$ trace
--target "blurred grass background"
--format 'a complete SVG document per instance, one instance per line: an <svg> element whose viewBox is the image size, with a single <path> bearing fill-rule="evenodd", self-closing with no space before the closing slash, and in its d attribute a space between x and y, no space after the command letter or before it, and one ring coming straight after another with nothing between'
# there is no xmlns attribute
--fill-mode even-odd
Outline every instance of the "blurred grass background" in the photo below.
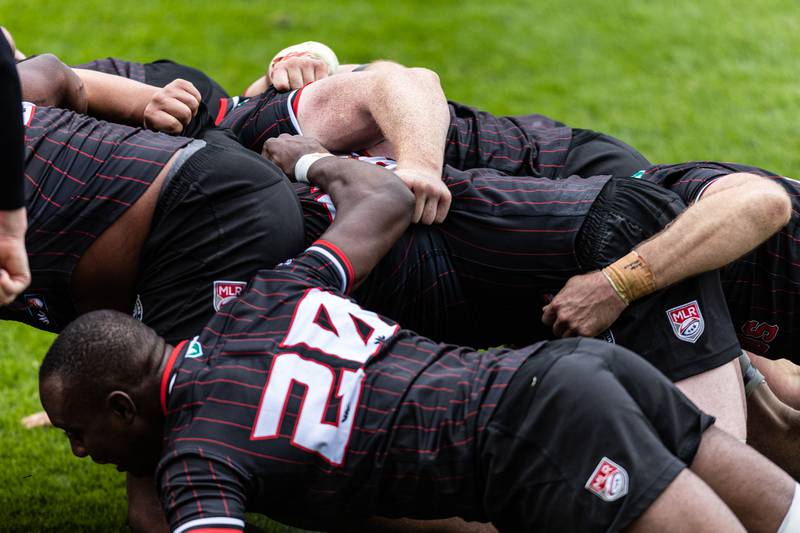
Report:
<svg viewBox="0 0 800 533"><path fill-rule="evenodd" d="M758 165L788 176L800 175L798 56L800 52L800 6L796 0L628 0L450 1L442 0L386 1L294 1L196 0L189 2L147 0L117 1L0 0L0 23L12 30L19 48L29 54L53 51L69 64L109 56L141 61L167 58L202 68L235 95L261 74L272 54L287 45L314 38L332 46L342 62L364 62L380 57L437 70L448 97L500 114L543 113L573 126L595 129L623 138L656 163L702 159L736 161ZM66 439L55 430L26 431L18 424L21 417L39 409L36 382L37 366L52 337L9 322L0 326L0 531L117 531L125 528L124 478L113 469L71 458Z"/></svg>

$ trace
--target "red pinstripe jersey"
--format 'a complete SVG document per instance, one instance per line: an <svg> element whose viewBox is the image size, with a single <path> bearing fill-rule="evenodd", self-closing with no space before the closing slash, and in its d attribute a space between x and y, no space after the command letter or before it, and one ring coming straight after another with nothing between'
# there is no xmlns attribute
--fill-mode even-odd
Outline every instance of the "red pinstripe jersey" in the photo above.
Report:
<svg viewBox="0 0 800 533"><path fill-rule="evenodd" d="M255 511L287 520L324 521L343 516L482 516L475 466L478 440L514 371L537 347L519 351L495 350L480 352L439 344L403 329L389 319L363 309L345 296L351 281L347 258L333 246L320 240L290 263L257 273L242 296L222 308L197 337L178 346L170 356L162 382L162 403L166 414L164 451L157 470L161 498L174 532L197 532L221 527L241 531L244 511Z"/></svg>
<svg viewBox="0 0 800 533"><path fill-rule="evenodd" d="M555 294L571 276L582 272L575 253L575 239L587 213L609 176L557 179L509 176L491 169L458 170L447 166L443 178L452 192L453 204L444 223L431 226L412 226L391 249L355 293L356 300L366 307L391 317L413 330L441 341L485 347L511 343L524 345L548 336L548 330L537 327L547 295ZM295 186L303 208L307 243L317 239L333 220L335 210L329 197L318 189L299 184Z"/></svg>
<svg viewBox="0 0 800 533"><path fill-rule="evenodd" d="M753 173L776 180L789 194L792 204L792 213L789 223L753 251L722 269L721 280L728 307L743 348L758 354L776 358L784 357L800 363L797 347L800 343L800 232L800 183L760 168L732 163L691 162L674 165L658 165L646 171L641 178L663 185L677 193L688 204L696 201L713 182L726 175L741 172Z"/></svg>
<svg viewBox="0 0 800 533"><path fill-rule="evenodd" d="M33 282L15 302L0 309L0 318L25 322L41 329L57 332L77 315L72 305L69 286L71 274L78 260L91 243L142 195L175 152L192 140L105 122L62 109L23 104L23 117L25 124L25 180L28 223L26 241Z"/></svg>

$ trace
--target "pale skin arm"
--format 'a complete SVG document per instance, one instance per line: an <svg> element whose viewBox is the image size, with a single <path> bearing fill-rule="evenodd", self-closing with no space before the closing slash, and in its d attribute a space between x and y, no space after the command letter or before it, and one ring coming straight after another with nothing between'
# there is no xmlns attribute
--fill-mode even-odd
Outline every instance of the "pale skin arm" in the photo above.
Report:
<svg viewBox="0 0 800 533"><path fill-rule="evenodd" d="M768 178L746 173L736 173L720 178L708 187L700 200L691 206L663 231L638 246L636 250L649 266L654 274L657 290L698 274L719 268L737 259L757 246L787 223L791 215L791 204L788 196L782 187ZM609 327L626 307L600 270L571 278L549 305L544 307L542 320L559 336L595 336Z"/></svg>
<svg viewBox="0 0 800 533"><path fill-rule="evenodd" d="M413 221L426 223L441 222L449 210L451 195L441 179L446 136L450 118L447 102L436 74L428 69L406 68L390 62L377 62L365 71L335 75L305 87L299 104L298 119L303 134L315 137L330 151L359 150L373 146L383 139L392 144L398 165L396 173L414 191L417 201Z"/></svg>

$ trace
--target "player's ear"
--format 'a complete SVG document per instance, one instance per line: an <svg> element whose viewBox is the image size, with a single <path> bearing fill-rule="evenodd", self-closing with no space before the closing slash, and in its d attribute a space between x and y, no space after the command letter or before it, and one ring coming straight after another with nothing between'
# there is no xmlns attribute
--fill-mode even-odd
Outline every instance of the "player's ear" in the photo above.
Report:
<svg viewBox="0 0 800 533"><path fill-rule="evenodd" d="M122 391L117 390L110 392L106 398L106 406L112 414L126 424L131 424L136 416L137 410L135 404L130 396L126 393Z"/></svg>

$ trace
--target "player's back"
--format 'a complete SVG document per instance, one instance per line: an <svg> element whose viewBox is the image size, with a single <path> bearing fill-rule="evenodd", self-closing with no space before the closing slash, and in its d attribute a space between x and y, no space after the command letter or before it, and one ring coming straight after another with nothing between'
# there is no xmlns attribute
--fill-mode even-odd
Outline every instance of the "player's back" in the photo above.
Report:
<svg viewBox="0 0 800 533"><path fill-rule="evenodd" d="M40 107L25 103L22 108L25 127L25 152L26 204L28 219L26 242L33 277L32 284L20 299L0 312L1 318L25 321L37 327L56 331L76 317L69 291L70 276L78 260L95 239L127 210L147 189L175 152L191 140L101 121L66 110L50 107Z"/></svg>
<svg viewBox="0 0 800 533"><path fill-rule="evenodd" d="M335 290L336 252L319 243L290 265L259 273L240 299L227 303L197 338L175 349L163 381L168 445L158 470L164 497L180 499L182 491L197 490L209 465L222 484L247 502L246 509L281 517L294 516L324 518L378 514L401 516L414 499L415 510L424 500L432 517L439 507L462 507L467 516L481 516L472 473L478 439L512 374L529 352L474 352L432 342L356 305ZM209 501L200 501L205 513L214 513L219 500L209 496ZM238 498L226 492L227 506Z"/></svg>

